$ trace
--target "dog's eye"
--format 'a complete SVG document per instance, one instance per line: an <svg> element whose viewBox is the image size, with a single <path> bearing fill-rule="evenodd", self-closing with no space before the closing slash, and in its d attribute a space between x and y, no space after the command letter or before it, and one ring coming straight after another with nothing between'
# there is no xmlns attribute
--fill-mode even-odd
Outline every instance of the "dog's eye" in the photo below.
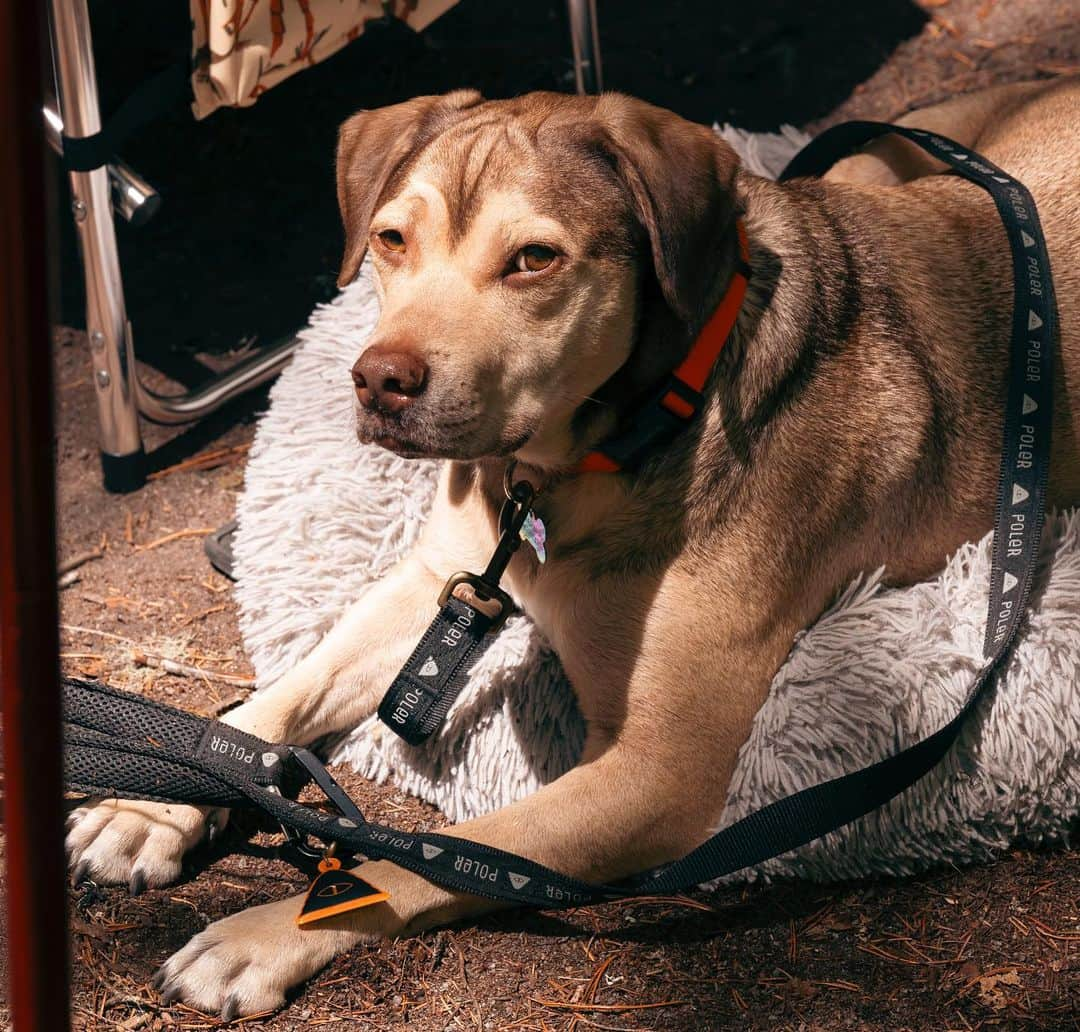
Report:
<svg viewBox="0 0 1080 1032"><path fill-rule="evenodd" d="M515 256L513 264L517 271L529 273L539 272L549 267L555 260L557 256L553 249L544 245L536 244L530 244L519 250Z"/></svg>
<svg viewBox="0 0 1080 1032"><path fill-rule="evenodd" d="M377 235L379 242L388 250L395 252L403 252L405 249L405 243L403 235L399 231L392 229L380 231Z"/></svg>

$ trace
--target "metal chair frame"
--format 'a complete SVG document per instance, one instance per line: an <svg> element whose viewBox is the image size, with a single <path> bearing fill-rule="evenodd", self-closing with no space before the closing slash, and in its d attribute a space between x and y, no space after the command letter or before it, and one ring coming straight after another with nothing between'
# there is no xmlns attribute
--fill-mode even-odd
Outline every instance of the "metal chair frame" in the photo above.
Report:
<svg viewBox="0 0 1080 1032"><path fill-rule="evenodd" d="M161 424L182 424L199 420L232 399L276 376L288 361L298 343L291 338L233 366L196 389L177 395L161 395L147 388L138 378L131 325L127 317L113 216L117 213L132 221L147 217L159 201L152 187L119 161L90 171L69 171L72 213L80 244L86 301L86 317L100 430L100 448L106 489L126 492L141 487L147 473L139 416ZM44 109L47 131L54 148L59 149L61 132L74 140L95 135L102 127L87 0L50 0L54 66L60 112ZM577 90L581 93L598 92L602 86L595 0L567 0Z"/></svg>

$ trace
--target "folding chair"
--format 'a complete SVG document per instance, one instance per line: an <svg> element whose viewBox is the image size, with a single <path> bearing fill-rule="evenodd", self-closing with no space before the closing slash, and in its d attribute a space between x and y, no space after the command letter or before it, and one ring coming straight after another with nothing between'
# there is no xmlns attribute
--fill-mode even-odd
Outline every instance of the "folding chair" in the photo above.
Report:
<svg viewBox="0 0 1080 1032"><path fill-rule="evenodd" d="M287 362L298 343L292 338L265 349L218 375L202 386L178 395L161 395L147 388L138 377L132 331L127 315L113 218L116 213L135 224L148 218L161 202L153 188L106 149L110 126L102 124L87 0L51 0L54 72L58 87L59 111L47 107L44 113L49 140L67 158L72 200L72 213L79 239L86 296L86 318L100 428L100 449L105 488L114 492L129 492L144 484L147 468L139 417L167 425L196 422L230 400L275 376ZM602 87L595 0L567 0L577 90L596 93ZM179 67L154 78L143 95L151 99L187 82Z"/></svg>

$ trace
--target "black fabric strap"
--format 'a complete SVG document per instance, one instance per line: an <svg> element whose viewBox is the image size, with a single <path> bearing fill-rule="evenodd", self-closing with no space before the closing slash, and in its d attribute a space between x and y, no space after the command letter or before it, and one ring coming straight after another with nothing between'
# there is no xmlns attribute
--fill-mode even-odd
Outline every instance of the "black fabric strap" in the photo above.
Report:
<svg viewBox="0 0 1080 1032"><path fill-rule="evenodd" d="M190 64L186 59L169 66L139 85L104 123L103 127L98 133L85 137L62 136L64 167L70 171L91 171L107 164L128 136L141 126L190 97Z"/></svg>
<svg viewBox="0 0 1080 1032"><path fill-rule="evenodd" d="M498 586L511 559L522 543L521 530L531 510L534 490L527 480L505 485L506 499L499 514L499 537L493 553L482 575L463 571L452 575L439 598L440 610L409 659L391 683L378 708L379 719L412 746L424 743L439 727L464 686L470 666L490 641L490 632L497 630L513 607L512 598Z"/></svg>
<svg viewBox="0 0 1080 1032"><path fill-rule="evenodd" d="M1028 603L1043 524L1051 442L1054 354L1058 337L1058 318L1048 251L1034 199L1024 185L980 155L936 133L870 121L844 122L820 135L796 156L781 175L781 181L823 172L856 147L891 133L903 136L991 194L1007 235L1012 259L1013 303L1009 373L992 558L989 605L983 653L990 667L1001 660L1013 639Z"/></svg>
<svg viewBox="0 0 1080 1032"><path fill-rule="evenodd" d="M382 700L378 710L379 718L410 745L421 745L439 728L452 704L463 688L472 664L486 648L495 619L452 596L441 608L410 657L394 679Z"/></svg>
<svg viewBox="0 0 1080 1032"><path fill-rule="evenodd" d="M1014 308L1009 379L995 521L984 661L957 715L927 738L875 764L778 800L717 833L686 857L614 885L590 885L519 856L451 835L402 833L367 821L317 760L304 750L293 750L280 761L284 774L297 769L314 777L342 812L337 816L294 801L277 784L258 781L246 756L282 748L228 731L226 749L205 746L216 732L197 718L111 690L69 685L68 719L78 724L67 735L68 777L89 792L115 785L118 794L201 802L244 796L288 826L369 856L387 859L447 888L523 905L560 908L639 894L677 891L723 876L798 847L883 805L921 778L941 760L992 682L1021 624L1032 585L1044 515L1050 444L1052 385L1057 318L1047 250L1033 199L1023 185L978 155L943 137L877 123L850 123L822 135L794 160L784 177L820 172L855 145L892 131L904 135L992 194L1007 232L1013 264ZM407 665L410 689L419 682L426 711L433 713L438 692L429 693L416 668L431 656L437 664L444 653L426 637ZM153 761L153 780L125 775L119 754ZM451 650L449 686L468 659ZM157 736L132 733L149 721ZM444 623L462 612L449 601Z"/></svg>
<svg viewBox="0 0 1080 1032"><path fill-rule="evenodd" d="M269 743L236 729L99 683L67 679L63 689L65 732L65 782L72 791L164 801L180 799L211 805L237 806L248 798L219 775L227 767L245 780L293 795L307 779L291 758L288 746Z"/></svg>

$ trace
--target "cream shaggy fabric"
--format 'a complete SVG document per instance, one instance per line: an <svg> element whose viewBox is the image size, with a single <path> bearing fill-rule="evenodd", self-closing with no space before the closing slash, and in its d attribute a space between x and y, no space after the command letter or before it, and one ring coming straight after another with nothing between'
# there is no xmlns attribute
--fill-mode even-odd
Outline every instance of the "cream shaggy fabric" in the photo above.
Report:
<svg viewBox="0 0 1080 1032"><path fill-rule="evenodd" d="M315 310L295 359L273 388L271 408L261 421L249 462L235 545L242 632L261 685L269 684L304 656L357 597L412 546L422 525L438 471L436 462L403 460L354 439L349 369L377 317L377 305L366 271L332 303ZM1080 515L1075 511L1049 519L1044 539L1041 580L1028 626L998 687L941 767L890 805L843 829L741 877L799 876L816 879L913 872L932 864L972 862L1020 838L1033 842L1064 839L1080 805ZM795 644L741 752L721 823L726 824L778 797L876 761L935 730L954 712L980 655L989 571L989 538L958 550L939 577L905 590L884 590L875 574L855 582ZM337 755L374 780L389 780L437 805L456 822L529 794L571 766L583 745L583 725L557 661L526 617L514 617L476 667L440 735L424 748L409 748L372 718L348 736ZM794 130L754 135L725 127L720 131L760 174L775 175L806 138Z"/></svg>

